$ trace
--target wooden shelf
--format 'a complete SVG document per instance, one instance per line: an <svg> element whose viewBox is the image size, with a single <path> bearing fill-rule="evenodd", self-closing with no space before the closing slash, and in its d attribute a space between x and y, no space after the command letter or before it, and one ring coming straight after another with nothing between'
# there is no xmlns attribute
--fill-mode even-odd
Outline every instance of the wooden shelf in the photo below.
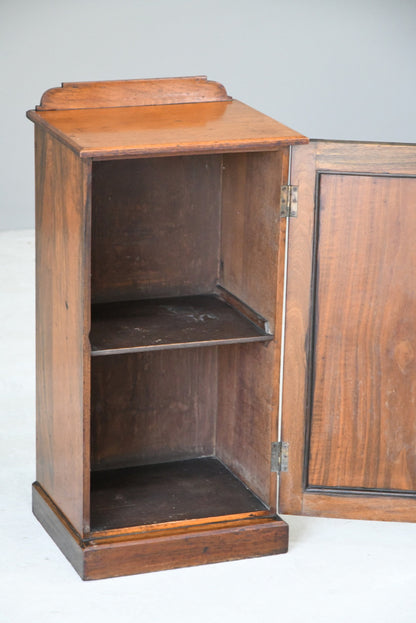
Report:
<svg viewBox="0 0 416 623"><path fill-rule="evenodd" d="M274 337L263 330L234 307L214 295L201 295L184 297L98 304L92 306L92 326L90 336L92 356L107 355L141 351L216 345L270 340Z"/></svg>
<svg viewBox="0 0 416 623"><path fill-rule="evenodd" d="M168 522L226 516L247 513L263 513L268 511L267 507L238 479L216 458L211 457L106 471L93 472L91 480L91 530L99 531Z"/></svg>

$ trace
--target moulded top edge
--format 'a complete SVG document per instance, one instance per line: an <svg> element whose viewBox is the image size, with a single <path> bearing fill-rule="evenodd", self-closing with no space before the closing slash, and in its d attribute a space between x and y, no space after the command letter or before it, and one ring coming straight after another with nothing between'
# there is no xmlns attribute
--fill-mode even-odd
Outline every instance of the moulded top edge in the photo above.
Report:
<svg viewBox="0 0 416 623"><path fill-rule="evenodd" d="M54 135L84 158L131 157L149 154L165 154L232 151L269 150L276 149L280 146L308 142L306 137L246 105L236 100L227 101L131 107L91 109L36 111L30 110L27 114L30 119Z"/></svg>

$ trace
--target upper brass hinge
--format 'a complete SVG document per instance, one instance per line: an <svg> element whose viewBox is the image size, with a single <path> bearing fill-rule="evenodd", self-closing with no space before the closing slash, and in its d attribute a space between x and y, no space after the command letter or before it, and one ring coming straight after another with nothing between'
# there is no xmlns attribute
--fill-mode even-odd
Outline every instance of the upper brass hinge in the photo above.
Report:
<svg viewBox="0 0 416 623"><path fill-rule="evenodd" d="M298 186L292 185L282 185L281 188L280 211L280 215L282 218L291 217L297 217L298 207Z"/></svg>
<svg viewBox="0 0 416 623"><path fill-rule="evenodd" d="M279 473L288 471L289 447L289 442L278 441L280 442L273 442L271 450L271 471Z"/></svg>

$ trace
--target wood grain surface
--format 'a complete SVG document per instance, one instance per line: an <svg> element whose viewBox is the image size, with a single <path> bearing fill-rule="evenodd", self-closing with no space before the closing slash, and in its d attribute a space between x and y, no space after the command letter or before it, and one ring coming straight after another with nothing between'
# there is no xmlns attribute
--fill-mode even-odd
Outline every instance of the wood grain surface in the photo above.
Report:
<svg viewBox="0 0 416 623"><path fill-rule="evenodd" d="M416 148L412 146L315 142L294 151L292 182L299 185L299 214L290 224L284 394L283 399L283 439L290 442L289 471L281 475L280 512L410 521L415 519L416 468L414 446L416 429L415 394L415 368L416 332L414 326L413 267L416 262L413 240L416 229L416 178Z"/></svg>
<svg viewBox="0 0 416 623"><path fill-rule="evenodd" d="M89 329L89 289L86 277L89 273L88 245L83 245L88 236L90 219L89 215L88 192L89 166L77 158L74 153L41 129L36 127L36 320L37 414L37 479L80 533L88 528L89 492L89 345L86 337Z"/></svg>
<svg viewBox="0 0 416 623"><path fill-rule="evenodd" d="M270 153L225 154L223 159L221 233L221 261L220 284L270 322L270 332L274 334L274 321L276 310L277 265L281 220L279 216L280 198L280 189L287 165L287 148Z"/></svg>
<svg viewBox="0 0 416 623"><path fill-rule="evenodd" d="M213 291L218 280L219 264L220 222L221 156L203 156L159 158L94 163L92 171L92 297L95 302L201 294Z"/></svg>
<svg viewBox="0 0 416 623"><path fill-rule="evenodd" d="M222 526L214 523L198 530L191 530L166 536L162 534L156 538L148 534L139 539L123 542L103 543L87 548L84 555L84 579L92 579L178 568L223 561L235 560L282 553L287 552L288 534L287 524L279 518L254 518L233 526L232 521Z"/></svg>
<svg viewBox="0 0 416 623"><path fill-rule="evenodd" d="M273 336L265 333L240 313L214 295L193 296L124 302L96 305L92 309L92 327L90 335L92 355L99 356L129 352L138 352L146 350L160 350L168 348L189 348L197 346L221 345L235 343L272 340Z"/></svg>
<svg viewBox="0 0 416 623"><path fill-rule="evenodd" d="M157 525L141 533L121 533L111 537L97 538L91 535L83 540L79 536L40 486L36 482L33 488L33 507L34 513L45 529L74 567L82 579L88 580L132 574L142 573L174 568L283 553L287 551L288 543L288 525L277 516L247 516L243 518L230 516L213 522L209 517L205 523L189 523L179 528L167 529Z"/></svg>
<svg viewBox="0 0 416 623"><path fill-rule="evenodd" d="M218 102L115 108L105 108L76 110L28 111L28 118L41 125L74 150L82 158L102 158L132 157L161 154L167 155L233 151L260 151L275 150L284 145L308 142L305 137L265 115L238 101Z"/></svg>
<svg viewBox="0 0 416 623"><path fill-rule="evenodd" d="M40 111L28 111L41 139L37 148L39 256L40 341L38 347L38 479L32 496L37 517L85 579L103 577L282 552L287 550L287 525L276 516L276 474L271 472L271 443L278 438L278 415L281 301L285 222L279 218L280 185L287 182L289 144L308 142L306 138L243 104L229 99L222 87L199 78L181 82L67 84L44 95ZM154 332L146 347L186 344L182 327L160 315L161 299L174 298L177 312L180 297L213 295L223 296L220 334L199 332L198 343L265 338L269 344L257 342L115 354L98 357L90 357L91 302L108 310L132 309L153 307L149 313ZM214 457L221 470L216 475L194 470L193 490L169 463ZM99 501L102 491L123 473L126 477L118 489ZM90 468L93 473L93 521L98 532L90 534ZM134 348L133 321L121 348ZM169 497L180 483L177 508L169 508ZM126 327L114 326L114 314L109 314L112 325L110 341ZM148 483L168 469L168 477L159 479L163 490ZM145 517L148 492L154 504ZM202 499L188 501L196 492ZM204 303L202 313L213 311Z"/></svg>
<svg viewBox="0 0 416 623"><path fill-rule="evenodd" d="M274 359L275 355L273 343L266 344L256 343L227 346L219 348L218 359L218 412L216 424L216 454L256 495L272 508L276 507L276 489L272 485L275 476L271 471L271 442L277 440L277 405L274 401Z"/></svg>
<svg viewBox="0 0 416 623"><path fill-rule="evenodd" d="M270 507L276 507L276 476L271 471L271 443L278 438L278 410L281 302L283 281L281 255L284 250L285 221L279 218L280 186L287 180L288 150L283 149L275 153L224 155L221 255L221 284L266 319L275 339L267 345L261 344L235 345L219 350L219 401L216 433L218 457Z"/></svg>
<svg viewBox="0 0 416 623"><path fill-rule="evenodd" d="M91 463L93 469L113 468L178 460L202 456L211 456L214 452L215 421L217 409L217 347L207 348L168 350L92 358L91 381L92 392Z"/></svg>
<svg viewBox="0 0 416 623"><path fill-rule="evenodd" d="M225 101L232 99L227 94L225 88L217 82L207 80L206 76L191 76L193 77L111 81L79 82L63 83L61 87L53 88L46 91L41 98L41 103L35 110L57 110L135 106L144 106L179 103Z"/></svg>
<svg viewBox="0 0 416 623"><path fill-rule="evenodd" d="M93 473L91 485L91 530L96 531L192 519L199 519L268 510L266 506L256 497L223 465L217 459L210 457L153 465Z"/></svg>
<svg viewBox="0 0 416 623"><path fill-rule="evenodd" d="M321 174L319 182L319 243L317 254L314 342L314 387L312 409L308 484L320 486L393 490L416 490L416 309L415 286L416 252L416 178Z"/></svg>

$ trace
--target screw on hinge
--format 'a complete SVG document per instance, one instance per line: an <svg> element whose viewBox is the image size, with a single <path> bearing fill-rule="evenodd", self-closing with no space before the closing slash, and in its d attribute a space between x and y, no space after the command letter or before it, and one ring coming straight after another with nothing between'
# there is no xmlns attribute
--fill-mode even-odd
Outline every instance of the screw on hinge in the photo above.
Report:
<svg viewBox="0 0 416 623"><path fill-rule="evenodd" d="M280 210L280 215L282 218L289 217L297 217L298 207L298 186L289 185L285 185L281 187Z"/></svg>
<svg viewBox="0 0 416 623"><path fill-rule="evenodd" d="M288 471L288 464L289 442L278 441L280 442L273 442L271 452L271 471L279 473Z"/></svg>

